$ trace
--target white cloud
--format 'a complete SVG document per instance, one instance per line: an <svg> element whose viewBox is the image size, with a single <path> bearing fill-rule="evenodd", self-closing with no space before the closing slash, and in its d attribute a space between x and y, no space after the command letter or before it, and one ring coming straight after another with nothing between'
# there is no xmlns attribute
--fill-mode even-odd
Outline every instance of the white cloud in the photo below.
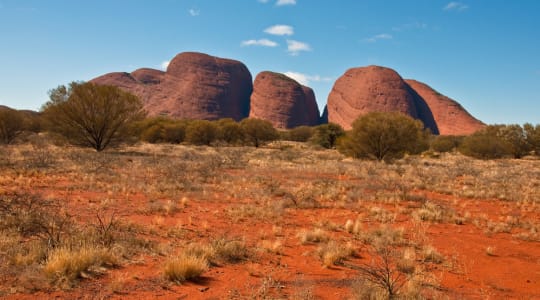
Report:
<svg viewBox="0 0 540 300"><path fill-rule="evenodd" d="M290 5L296 5L296 0L278 0L276 3L277 6Z"/></svg>
<svg viewBox="0 0 540 300"><path fill-rule="evenodd" d="M287 40L287 44L288 46L287 50L290 54L294 56L298 55L301 51L310 51L312 50L309 44L293 40Z"/></svg>
<svg viewBox="0 0 540 300"><path fill-rule="evenodd" d="M366 42L373 43L374 43L378 41L379 40L388 40L393 39L393 36L389 34L385 33L381 34L379 34L369 38L363 40Z"/></svg>
<svg viewBox="0 0 540 300"><path fill-rule="evenodd" d="M166 70L169 65L170 61L163 61L160 66L162 70Z"/></svg>
<svg viewBox="0 0 540 300"><path fill-rule="evenodd" d="M295 80L299 83L306 86L310 84L310 82L319 82L323 81L327 82L332 80L332 78L328 77L322 77L319 75L310 75L292 71L288 71L283 74Z"/></svg>
<svg viewBox="0 0 540 300"><path fill-rule="evenodd" d="M270 0L258 0L258 2L262 3L266 3Z"/></svg>
<svg viewBox="0 0 540 300"><path fill-rule="evenodd" d="M267 39L261 39L257 40L253 39L251 40L247 40L242 42L241 45L244 46L259 46L270 47L274 47L278 46L278 43L275 42Z"/></svg>
<svg viewBox="0 0 540 300"><path fill-rule="evenodd" d="M200 10L192 9L190 9L189 12L190 15L193 16L193 17L201 15L200 14Z"/></svg>
<svg viewBox="0 0 540 300"><path fill-rule="evenodd" d="M463 3L459 2L450 2L442 9L449 11L463 11L469 8L469 6Z"/></svg>
<svg viewBox="0 0 540 300"><path fill-rule="evenodd" d="M294 34L294 30L292 26L286 25L274 25L264 30L264 32L269 34L282 36L285 35L289 36Z"/></svg>

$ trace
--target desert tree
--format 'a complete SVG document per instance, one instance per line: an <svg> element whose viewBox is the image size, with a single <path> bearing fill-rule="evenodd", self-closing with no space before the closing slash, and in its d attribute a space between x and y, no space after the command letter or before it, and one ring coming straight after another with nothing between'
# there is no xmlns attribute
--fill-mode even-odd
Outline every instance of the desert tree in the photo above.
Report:
<svg viewBox="0 0 540 300"><path fill-rule="evenodd" d="M258 147L264 143L278 139L279 135L277 131L270 122L261 119L251 118L246 118L241 121L240 125L245 135L246 142L256 147Z"/></svg>
<svg viewBox="0 0 540 300"><path fill-rule="evenodd" d="M430 143L430 148L435 151L443 153L444 152L449 152L453 151L459 147L462 142L464 137L463 136L441 135L436 135L438 136L433 136Z"/></svg>
<svg viewBox="0 0 540 300"><path fill-rule="evenodd" d="M99 152L110 146L114 146L126 141L132 134L131 130L134 123L144 117L142 104L138 97L122 90L115 86L99 85L92 83L81 83L73 82L68 87L60 86L49 92L50 100L43 106L42 111L50 131L61 134L70 142L75 145L91 147Z"/></svg>
<svg viewBox="0 0 540 300"><path fill-rule="evenodd" d="M327 124L323 124L318 126L314 128L314 132L312 138L311 136L310 142L321 146L328 149L334 148L339 138L345 135L345 131L340 125L333 123L329 123Z"/></svg>
<svg viewBox="0 0 540 300"><path fill-rule="evenodd" d="M239 123L231 118L225 118L217 121L216 124L218 128L218 139L228 144L237 144L241 142L244 138L244 133Z"/></svg>
<svg viewBox="0 0 540 300"><path fill-rule="evenodd" d="M292 141L301 142L307 142L313 136L314 132L314 128L309 126L300 126L293 128L285 132L284 133L283 139Z"/></svg>
<svg viewBox="0 0 540 300"><path fill-rule="evenodd" d="M385 113L381 112L373 112L362 116L353 122L352 129L346 136L339 148L345 154L358 158L369 158L379 160L390 160L403 157L405 153L415 154L427 149L428 145L427 141L429 133L425 130L422 122L400 113L396 112Z"/></svg>
<svg viewBox="0 0 540 300"><path fill-rule="evenodd" d="M0 143L6 144L10 144L25 130L26 124L25 119L22 113L16 110L8 108L0 108Z"/></svg>
<svg viewBox="0 0 540 300"><path fill-rule="evenodd" d="M540 124L533 125L529 123L527 123L523 125L526 137L526 140L529 145L530 149L534 151L537 156L540 156Z"/></svg>
<svg viewBox="0 0 540 300"><path fill-rule="evenodd" d="M186 128L185 138L186 142L196 145L205 145L209 146L216 140L218 133L217 127L215 123L207 120L194 120L190 121Z"/></svg>
<svg viewBox="0 0 540 300"><path fill-rule="evenodd" d="M490 125L466 137L459 149L462 154L482 159L494 159L508 157L520 158L528 154L532 149L527 137L527 131L522 127L513 123L512 125Z"/></svg>

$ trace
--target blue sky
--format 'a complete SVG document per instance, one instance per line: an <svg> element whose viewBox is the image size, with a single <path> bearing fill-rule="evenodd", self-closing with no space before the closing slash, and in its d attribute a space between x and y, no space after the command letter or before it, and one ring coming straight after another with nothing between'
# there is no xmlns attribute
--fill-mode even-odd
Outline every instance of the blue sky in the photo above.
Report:
<svg viewBox="0 0 540 300"><path fill-rule="evenodd" d="M463 0L458 2L445 0L217 0L100 0L85 1L66 0L0 0L0 104L18 108L37 110L48 98L46 91L74 80L88 80L105 73L116 71L132 71L141 67L159 68L179 52L196 51L239 60L246 64L253 76L264 70L288 73L312 87L322 109L335 80L350 68L375 64L393 68L405 78L413 78L428 84L440 92L458 101L472 114L486 123L540 123L540 1L532 0L511 1L503 0Z"/></svg>

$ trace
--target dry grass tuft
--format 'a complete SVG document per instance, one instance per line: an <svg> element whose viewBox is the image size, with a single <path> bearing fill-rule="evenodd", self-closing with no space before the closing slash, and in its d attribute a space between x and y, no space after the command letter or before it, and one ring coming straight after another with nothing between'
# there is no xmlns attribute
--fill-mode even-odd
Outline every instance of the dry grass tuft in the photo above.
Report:
<svg viewBox="0 0 540 300"><path fill-rule="evenodd" d="M338 265L342 263L346 258L356 256L356 252L354 248L351 244L343 245L339 244L335 241L331 241L322 245L318 248L317 253L322 263L323 267L328 268L332 267L334 265Z"/></svg>
<svg viewBox="0 0 540 300"><path fill-rule="evenodd" d="M63 247L52 250L49 255L44 267L43 271L52 282L64 284L71 284L78 279L87 278L104 273L109 268L115 267L120 265L120 259L109 249L101 247L89 246L75 249L71 249L67 247Z"/></svg>
<svg viewBox="0 0 540 300"><path fill-rule="evenodd" d="M208 261L204 258L186 254L182 254L177 257L172 258L165 262L163 269L163 273L166 279L173 282L180 284L188 280L192 280L197 278L201 276L204 272L208 270Z"/></svg>
<svg viewBox="0 0 540 300"><path fill-rule="evenodd" d="M323 230L319 228L315 228L314 230L309 231L305 230L301 230L297 235L300 240L302 244L314 243L318 243L325 242L329 240L328 234Z"/></svg>

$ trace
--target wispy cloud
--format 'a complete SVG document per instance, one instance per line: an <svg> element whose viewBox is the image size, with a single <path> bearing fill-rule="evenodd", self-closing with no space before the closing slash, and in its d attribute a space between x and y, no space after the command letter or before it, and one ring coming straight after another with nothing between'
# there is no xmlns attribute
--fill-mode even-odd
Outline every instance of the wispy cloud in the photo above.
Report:
<svg viewBox="0 0 540 300"><path fill-rule="evenodd" d="M332 81L332 78L328 77L323 77L319 75L310 75L298 72L290 71L288 71L283 74L295 80L299 83L303 85L308 85L312 82L323 82L321 81L327 82Z"/></svg>
<svg viewBox="0 0 540 300"><path fill-rule="evenodd" d="M242 41L241 46L257 46L270 47L274 47L278 46L278 43L275 42L268 39L260 39L258 40L252 39L250 40Z"/></svg>
<svg viewBox="0 0 540 300"><path fill-rule="evenodd" d="M396 32L406 31L411 30L418 30L427 29L428 27L429 26L425 23L419 22L415 22L411 23L403 24L401 25L392 27L392 30Z"/></svg>
<svg viewBox="0 0 540 300"><path fill-rule="evenodd" d="M287 44L288 46L287 51L288 51L290 55L295 56L299 55L300 52L305 51L310 51L312 50L309 44L302 42L294 40L287 40Z"/></svg>
<svg viewBox="0 0 540 300"><path fill-rule="evenodd" d="M160 66L162 70L166 70L170 63L170 61L163 61L160 65Z"/></svg>
<svg viewBox="0 0 540 300"><path fill-rule="evenodd" d="M256 0L261 3L265 3L269 2L269 0Z"/></svg>
<svg viewBox="0 0 540 300"><path fill-rule="evenodd" d="M274 25L264 30L264 32L269 34L282 36L285 35L289 36L294 34L294 30L292 26L286 25Z"/></svg>
<svg viewBox="0 0 540 300"><path fill-rule="evenodd" d="M388 40L393 39L393 36L391 34L383 33L364 39L364 41L370 43L374 43L380 40Z"/></svg>
<svg viewBox="0 0 540 300"><path fill-rule="evenodd" d="M468 9L470 7L464 3L452 1L454 2L449 2L443 9L447 11L463 11Z"/></svg>
<svg viewBox="0 0 540 300"><path fill-rule="evenodd" d="M296 5L296 0L278 0L276 3L277 6L292 5Z"/></svg>
<svg viewBox="0 0 540 300"><path fill-rule="evenodd" d="M196 17L194 16L199 16L200 14L200 10L198 10L191 8L193 9L191 9L188 11L191 16Z"/></svg>

